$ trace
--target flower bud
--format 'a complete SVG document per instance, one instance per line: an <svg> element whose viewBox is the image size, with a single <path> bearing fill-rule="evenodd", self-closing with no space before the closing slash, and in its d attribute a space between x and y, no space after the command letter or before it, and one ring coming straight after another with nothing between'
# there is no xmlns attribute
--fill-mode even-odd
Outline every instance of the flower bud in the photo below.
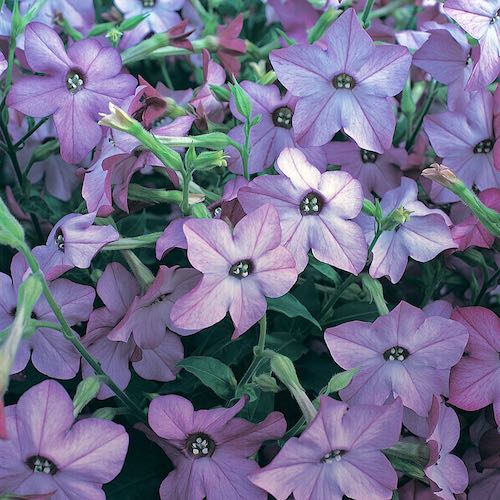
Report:
<svg viewBox="0 0 500 500"><path fill-rule="evenodd" d="M276 393L280 390L275 378L270 375L266 374L262 374L254 377L253 381L262 391L267 392L271 392Z"/></svg>
<svg viewBox="0 0 500 500"><path fill-rule="evenodd" d="M194 160L193 165L194 170L200 170L212 168L217 167L226 167L227 165L226 156L223 151L204 151Z"/></svg>
<svg viewBox="0 0 500 500"><path fill-rule="evenodd" d="M381 226L382 231L390 231L394 230L409 219L412 212L407 210L403 206L395 209L386 217L382 219Z"/></svg>
<svg viewBox="0 0 500 500"><path fill-rule="evenodd" d="M327 395L338 392L348 386L355 374L357 373L358 369L355 368L350 370L338 373L332 376L327 385L324 389L320 392Z"/></svg>
<svg viewBox="0 0 500 500"><path fill-rule="evenodd" d="M24 246L24 231L21 225L17 220L10 212L0 196L0 243L18 249Z"/></svg>
<svg viewBox="0 0 500 500"><path fill-rule="evenodd" d="M452 170L445 166L437 163L432 163L428 168L424 169L421 173L422 176L440 184L446 188L451 190L456 185L462 181L456 176Z"/></svg>
<svg viewBox="0 0 500 500"><path fill-rule="evenodd" d="M191 206L191 215L196 218L212 218L212 216L207 207L202 203L197 203Z"/></svg>
<svg viewBox="0 0 500 500"><path fill-rule="evenodd" d="M308 36L308 42L312 44L321 38L325 32L333 23L340 15L343 11L339 9L334 9L330 7L330 8L323 13L315 24L310 30ZM327 2L323 1L323 5Z"/></svg>
<svg viewBox="0 0 500 500"><path fill-rule="evenodd" d="M229 102L231 93L230 92L227 88L222 86L211 84L208 86L215 97L219 102Z"/></svg>
<svg viewBox="0 0 500 500"><path fill-rule="evenodd" d="M377 308L380 315L384 315L390 313L388 308L384 297L383 288L380 282L376 279L372 278L369 274L364 273L361 274L361 278L363 289L368 295L370 298L370 302L375 302Z"/></svg>
<svg viewBox="0 0 500 500"><path fill-rule="evenodd" d="M150 14L150 12L144 12L144 13L128 18L124 20L119 24L118 29L123 32L132 30L133 29L143 22Z"/></svg>
<svg viewBox="0 0 500 500"><path fill-rule="evenodd" d="M233 84L229 83L229 87L234 98L236 107L239 113L249 122L251 118L252 109L252 105L249 97L247 94L237 81L234 79Z"/></svg>
<svg viewBox="0 0 500 500"><path fill-rule="evenodd" d="M104 407L96 410L92 415L95 418L97 418L109 420L113 420L117 414L118 413L117 408L109 407Z"/></svg>
<svg viewBox="0 0 500 500"><path fill-rule="evenodd" d="M90 401L96 397L99 391L101 386L101 382L102 378L96 375L84 379L78 384L77 388L76 393L73 400L73 408L74 406L73 414L75 418L78 416L83 409Z"/></svg>

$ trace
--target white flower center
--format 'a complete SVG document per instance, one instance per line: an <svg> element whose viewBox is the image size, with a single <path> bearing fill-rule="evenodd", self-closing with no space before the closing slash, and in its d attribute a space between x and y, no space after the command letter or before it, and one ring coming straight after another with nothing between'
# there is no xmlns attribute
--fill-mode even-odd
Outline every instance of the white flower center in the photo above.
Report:
<svg viewBox="0 0 500 500"><path fill-rule="evenodd" d="M341 73L333 77L332 82L333 86L337 89L342 89L351 90L355 87L356 83L353 77L352 76L345 73Z"/></svg>
<svg viewBox="0 0 500 500"><path fill-rule="evenodd" d="M66 86L68 90L72 95L82 90L84 86L84 81L81 75L74 71L70 71L66 77Z"/></svg>
<svg viewBox="0 0 500 500"><path fill-rule="evenodd" d="M55 475L57 471L57 467L55 465L52 461L42 456L32 456L27 460L26 464L35 472L43 473L53 475Z"/></svg>
<svg viewBox="0 0 500 500"><path fill-rule="evenodd" d="M487 139L480 142L473 148L473 152L476 154L482 154L480 153L486 154L490 153L493 149L495 141L494 139Z"/></svg>
<svg viewBox="0 0 500 500"><path fill-rule="evenodd" d="M240 279L248 277L252 270L251 262L247 260L242 260L232 265L229 271L230 275Z"/></svg>
<svg viewBox="0 0 500 500"><path fill-rule="evenodd" d="M409 354L408 350L402 347L398 346L395 346L391 348L384 352L384 359L390 361L394 361L396 360L401 362L405 360L409 355Z"/></svg>
<svg viewBox="0 0 500 500"><path fill-rule="evenodd" d="M333 450L326 454L321 458L321 462L329 464L340 461L344 452L344 450L343 450L335 449L337 450Z"/></svg>
<svg viewBox="0 0 500 500"><path fill-rule="evenodd" d="M275 126L287 129L290 129L292 126L292 121L293 113L291 109L285 106L276 109L272 114L272 119Z"/></svg>

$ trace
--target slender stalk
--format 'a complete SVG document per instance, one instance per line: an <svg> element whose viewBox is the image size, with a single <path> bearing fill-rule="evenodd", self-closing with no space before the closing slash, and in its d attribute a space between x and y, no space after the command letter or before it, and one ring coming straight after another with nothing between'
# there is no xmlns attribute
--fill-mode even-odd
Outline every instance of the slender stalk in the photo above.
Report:
<svg viewBox="0 0 500 500"><path fill-rule="evenodd" d="M185 168L185 172L183 178L182 199L180 207L184 215L189 215L190 211L189 202L189 187L192 180L192 170L186 164Z"/></svg>
<svg viewBox="0 0 500 500"><path fill-rule="evenodd" d="M410 151L414 144L422 126L424 118L427 114L436 96L437 80L432 80L430 85L428 94L422 110L417 120L415 129L414 130L406 144L406 150Z"/></svg>
<svg viewBox="0 0 500 500"><path fill-rule="evenodd" d="M33 127L16 142L13 146L16 150L19 150L22 146L25 141L37 130L47 121L49 117L45 117L40 120L40 121L36 123L34 127Z"/></svg>
<svg viewBox="0 0 500 500"><path fill-rule="evenodd" d="M30 268L33 273L39 273L41 278L43 294L58 321L61 326L62 333L66 339L70 341L84 359L92 368L96 374L101 376L106 380L106 384L115 394L118 398L129 410L132 414L142 421L145 421L145 415L143 410L123 391L114 382L104 371L98 362L92 356L82 344L76 333L71 329L53 296L42 272L40 272L40 268L38 263L26 245L21 251L26 259Z"/></svg>
<svg viewBox="0 0 500 500"><path fill-rule="evenodd" d="M369 19L385 17L391 14L396 10L401 7L407 4L411 3L411 0L396 0L382 7L371 12L370 11Z"/></svg>
<svg viewBox="0 0 500 500"><path fill-rule="evenodd" d="M374 3L374 0L367 0L362 14L361 21L364 27L367 28L369 25L369 15Z"/></svg>
<svg viewBox="0 0 500 500"><path fill-rule="evenodd" d="M121 238L104 246L100 251L112 251L132 249L148 247L154 246L159 238L163 233L161 232L155 232L146 235L134 237L126 238Z"/></svg>
<svg viewBox="0 0 500 500"><path fill-rule="evenodd" d="M258 344L256 347L256 356L261 356L265 348L266 337L267 333L267 316L265 313L264 315L259 321L259 337Z"/></svg>

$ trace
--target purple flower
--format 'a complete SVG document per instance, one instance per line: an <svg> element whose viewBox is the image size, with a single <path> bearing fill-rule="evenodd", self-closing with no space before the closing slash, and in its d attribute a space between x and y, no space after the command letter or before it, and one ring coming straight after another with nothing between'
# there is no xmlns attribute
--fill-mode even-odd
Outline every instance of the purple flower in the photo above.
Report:
<svg viewBox="0 0 500 500"><path fill-rule="evenodd" d="M132 47L152 33L162 33L180 22L181 18L177 12L184 6L185 0L114 0L115 5L120 9L126 19L142 14L149 14L136 28L125 33L120 44L120 48L125 48Z"/></svg>
<svg viewBox="0 0 500 500"><path fill-rule="evenodd" d="M176 266L170 268L166 266L160 266L156 278L144 294L137 294L127 309L123 318L108 334L109 340L127 342L132 334L134 342L142 349L154 349L163 344L163 348L166 348L165 337L171 335L170 330L185 336L196 332L188 328L179 328L171 317L172 308L176 300L194 287L200 279L199 273L192 269L181 269Z"/></svg>
<svg viewBox="0 0 500 500"><path fill-rule="evenodd" d="M117 324L123 319L134 300L135 296L139 294L139 286L135 278L120 264L115 262L107 265L97 284L97 292L106 307L93 310L89 318L86 334L82 341L94 358L98 360L104 370L120 388L126 389L131 377L129 365L131 361L135 371L143 378L151 380L166 381L174 380L179 369L176 365L183 357L183 347L179 337L167 330L161 343L153 349L140 349L131 336L127 342L109 340L108 335ZM112 392L107 386L102 386L97 398L103 399L113 396ZM94 373L90 366L82 360L82 372L84 377L92 376Z"/></svg>
<svg viewBox="0 0 500 500"><path fill-rule="evenodd" d="M261 115L261 123L251 128L250 143L249 173L257 173L273 165L281 152L286 148L298 148L303 152L309 161L322 171L326 170L327 158L323 147L300 147L297 142L294 130L292 126L292 121L295 110L297 99L289 93L282 97L277 86L273 85L261 85L245 80L241 85L248 95L252 104L252 116ZM239 174L243 173L242 159L234 147L230 147L225 150L230 156L228 164L230 170ZM229 136L240 144L244 144L244 136L243 125L238 125L229 132ZM243 122L245 119L237 110L233 96L231 96L230 106L232 114Z"/></svg>
<svg viewBox="0 0 500 500"><path fill-rule="evenodd" d="M349 8L327 31L323 38L327 46L326 52L317 46L294 46L271 52L270 59L279 79L288 90L298 98L293 120L296 137L303 145L318 146L328 143L341 128L364 149L381 153L390 147L395 127L394 104L392 97L402 90L407 77L412 58L405 47L390 45L374 45L370 37L362 28L354 10Z"/></svg>
<svg viewBox="0 0 500 500"><path fill-rule="evenodd" d="M431 260L445 249L456 248L447 223L451 223L446 215L440 210L427 208L423 203L417 200L418 191L416 182L408 178L402 178L401 186L386 193L381 202L381 206L384 216L391 214L395 222L383 232L373 248L373 258L370 268L370 275L376 279L387 275L393 283L397 283L402 277L405 271L409 257L419 262L426 262ZM374 219L361 214L356 220L365 227L365 235L368 242L372 241L375 232Z"/></svg>
<svg viewBox="0 0 500 500"><path fill-rule="evenodd" d="M70 214L63 217L54 227L48 237L46 245L35 247L32 252L39 262L41 269L48 280L53 280L70 269L76 267L84 269L90 267L91 261L103 246L119 238L118 232L111 226L101 226L93 225L96 216L94 212L86 215Z"/></svg>
<svg viewBox="0 0 500 500"><path fill-rule="evenodd" d="M500 359L499 355L500 349L500 319L494 312L482 307L466 307L457 309L453 312L452 317L455 321L466 327L469 333L469 340L465 349L464 357L460 361L453 369L450 380L450 403L460 408L470 411L478 410L492 403L497 424L500 425Z"/></svg>
<svg viewBox="0 0 500 500"><path fill-rule="evenodd" d="M47 376L62 379L72 379L78 371L80 362L80 355L70 342L64 338L61 332L45 327L38 327L33 335L21 342L10 373L16 373L22 371L27 365L30 359L37 370ZM92 310L95 292L92 287L74 283L66 279L59 279L50 283L49 287L66 320L70 326L87 320ZM0 272L0 282L2 286L2 291L0 301L0 328L5 328L12 323L16 310L17 292L27 268L27 264L21 254L17 254L12 260L11 269L12 278ZM59 323L43 295L34 306L32 318L36 320L54 323Z"/></svg>
<svg viewBox="0 0 500 500"><path fill-rule="evenodd" d="M55 381L47 380L31 388L20 397L17 404L6 407L6 412L9 440L0 441L0 491L23 495L39 495L53 493L49 498L60 499L75 498L96 499L104 498L102 485L114 479L122 468L128 448L128 436L123 426L107 420L92 418L74 421L72 400L61 385Z"/></svg>
<svg viewBox="0 0 500 500"><path fill-rule="evenodd" d="M240 418L234 418L244 407L246 399L242 397L233 407L194 411L193 405L188 400L176 395L168 395L155 398L149 407L148 418L149 424L157 436L148 431L149 438L159 444L174 464L175 470L169 474L160 486L160 496L162 500L177 500L211 498L215 499L230 498L235 500L246 499L265 500L268 496L248 480L246 476L258 470L258 464L247 457L256 454L264 440L281 438L286 428L286 423L281 412L272 412L262 423L254 424Z"/></svg>
<svg viewBox="0 0 500 500"><path fill-rule="evenodd" d="M474 500L495 499L499 497L500 493L500 468L485 468L481 467L481 457L476 448L469 448L465 453L463 457L468 468L469 480L468 500Z"/></svg>
<svg viewBox="0 0 500 500"><path fill-rule="evenodd" d="M381 154L363 149L358 147L354 141L349 141L345 142L333 142L326 146L327 150L328 163L340 165L342 170L347 172L360 182L363 188L364 196L373 200L373 192L380 197L389 190L397 187L400 185L402 174L401 168L405 167L408 159L408 155L404 149L392 147Z"/></svg>
<svg viewBox="0 0 500 500"><path fill-rule="evenodd" d="M355 321L345 323L325 330L325 340L335 362L345 369L358 368L359 372L354 377L349 386L340 392L341 398L352 404L365 403L382 405L391 397L400 396L405 407L412 409L420 416L427 416L431 407L433 395L448 394L450 368L458 362L462 354L468 338L467 329L455 321L437 316L430 317L414 306L403 301L387 315L377 318L374 323Z"/></svg>
<svg viewBox="0 0 500 500"><path fill-rule="evenodd" d="M102 136L102 129L97 123L99 119L99 112L106 112L110 101L117 104L124 98L132 94L136 85L136 79L130 75L122 74L122 63L118 51L112 48L105 48L95 39L89 39L76 42L65 51L62 41L54 30L41 23L30 23L26 29L26 42L25 55L31 69L38 74L43 72L44 76L25 76L13 86L7 98L7 105L29 116L38 117L53 115L59 139L62 158L69 163L79 163L97 145Z"/></svg>
<svg viewBox="0 0 500 500"><path fill-rule="evenodd" d="M493 187L500 188L500 173L495 170L495 162L493 150L496 138L493 129L493 96L487 91L472 93L470 100L464 112L449 112L426 116L424 120L424 128L436 153L443 158L442 163L450 167L459 178L470 188L474 183L480 191ZM432 183L430 195L434 202L443 203L458 201L458 197L437 183Z"/></svg>
<svg viewBox="0 0 500 500"><path fill-rule="evenodd" d="M480 56L475 62L473 72L467 84L467 90L481 90L497 78L500 71L500 0L476 0L472 2L468 0L446 0L444 8L445 12L472 36L479 40Z"/></svg>
<svg viewBox="0 0 500 500"><path fill-rule="evenodd" d="M250 480L273 495L278 500L286 500L291 494L295 499L305 500L324 499L341 500L344 495L354 499L389 499L398 482L397 474L381 450L389 447L398 441L401 429L402 411L401 401L398 399L389 405L379 407L375 406L363 405L349 407L344 403L322 395L318 414L300 437L289 439L274 460L260 471L251 475Z"/></svg>
<svg viewBox="0 0 500 500"><path fill-rule="evenodd" d="M297 272L292 254L281 245L281 232L278 212L268 203L242 218L232 231L227 223L218 219L190 219L184 223L183 230L187 240L187 252L189 260L193 267L203 273L203 277L197 286L177 301L172 309L171 318L173 325L179 328L199 330L218 323L229 312L235 326L233 339L244 333L264 315L267 307L265 297L280 297L289 291L297 279Z"/></svg>
<svg viewBox="0 0 500 500"><path fill-rule="evenodd" d="M458 418L454 410L435 397L429 417L432 431L427 438L427 442L430 452L429 462L424 472L431 483L431 487L437 497L447 500L455 500L455 494L463 493L468 484L468 476L465 464L455 455L451 453L460 438L460 426Z"/></svg>
<svg viewBox="0 0 500 500"><path fill-rule="evenodd" d="M298 272L304 271L308 261L309 249L317 259L356 274L362 270L366 261L367 249L362 230L356 223L350 220L357 216L362 208L363 196L361 185L346 172L321 172L307 161L303 153L295 149L285 149L277 160L277 168L281 175L277 176L272 175L260 176L254 179L247 188L240 189L238 197L244 209L247 213L267 203L276 207L280 218L282 233L282 244L294 255Z"/></svg>

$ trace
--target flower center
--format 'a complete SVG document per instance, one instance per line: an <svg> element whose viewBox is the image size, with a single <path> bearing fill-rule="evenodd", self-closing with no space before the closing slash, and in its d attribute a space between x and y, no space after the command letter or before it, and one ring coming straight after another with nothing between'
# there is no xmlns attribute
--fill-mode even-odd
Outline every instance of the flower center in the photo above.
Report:
<svg viewBox="0 0 500 500"><path fill-rule="evenodd" d="M142 0L142 3L145 8L151 8L155 6L155 0Z"/></svg>
<svg viewBox="0 0 500 500"><path fill-rule="evenodd" d="M333 77L332 82L333 86L337 89L344 89L351 90L355 87L356 83L353 77L345 73L341 73Z"/></svg>
<svg viewBox="0 0 500 500"><path fill-rule="evenodd" d="M492 18L490 22L492 24L496 23L500 18L500 8Z"/></svg>
<svg viewBox="0 0 500 500"><path fill-rule="evenodd" d="M274 110L272 114L272 120L275 126L287 129L290 129L292 126L292 121L293 113L291 109L285 106L284 107L280 107Z"/></svg>
<svg viewBox="0 0 500 500"><path fill-rule="evenodd" d="M342 456L345 452L346 451L342 450L336 449L337 450L333 450L326 454L321 458L321 463L325 463L329 464L331 463L340 461Z"/></svg>
<svg viewBox="0 0 500 500"><path fill-rule="evenodd" d="M66 86L68 90L72 95L80 91L84 88L84 81L82 76L75 70L70 70L66 76Z"/></svg>
<svg viewBox="0 0 500 500"><path fill-rule="evenodd" d="M477 154L484 153L486 154L491 152L493 149L494 143L494 139L488 139L484 140L479 143L474 147L473 152Z"/></svg>
<svg viewBox="0 0 500 500"><path fill-rule="evenodd" d="M304 216L309 215L317 215L321 212L324 203L322 198L320 194L313 192L308 193L301 202L299 206L300 213Z"/></svg>
<svg viewBox="0 0 500 500"><path fill-rule="evenodd" d="M55 240L57 246L59 250L63 252L65 248L65 245L64 236L61 229L58 229L56 233Z"/></svg>
<svg viewBox="0 0 500 500"><path fill-rule="evenodd" d="M385 360L392 361L396 360L401 362L405 360L410 354L407 349L404 348L400 346L395 346L385 351L383 355Z"/></svg>
<svg viewBox="0 0 500 500"><path fill-rule="evenodd" d="M162 294L155 299L152 303L153 305L161 303L166 299L169 294L164 293L166 294Z"/></svg>
<svg viewBox="0 0 500 500"><path fill-rule="evenodd" d="M375 152L363 149L361 149L360 152L361 159L363 163L375 163L378 158L379 154Z"/></svg>
<svg viewBox="0 0 500 500"><path fill-rule="evenodd" d="M42 456L31 456L25 463L35 472L41 472L46 474L55 475L57 472L57 468L55 464L50 460Z"/></svg>
<svg viewBox="0 0 500 500"><path fill-rule="evenodd" d="M207 435L203 433L198 433L189 436L186 442L186 447L188 455L192 458L197 459L205 457L209 457L213 455L216 447L215 443L212 438Z"/></svg>
<svg viewBox="0 0 500 500"><path fill-rule="evenodd" d="M252 271L252 263L248 260L242 260L232 265L229 271L229 274L239 279L247 278Z"/></svg>

